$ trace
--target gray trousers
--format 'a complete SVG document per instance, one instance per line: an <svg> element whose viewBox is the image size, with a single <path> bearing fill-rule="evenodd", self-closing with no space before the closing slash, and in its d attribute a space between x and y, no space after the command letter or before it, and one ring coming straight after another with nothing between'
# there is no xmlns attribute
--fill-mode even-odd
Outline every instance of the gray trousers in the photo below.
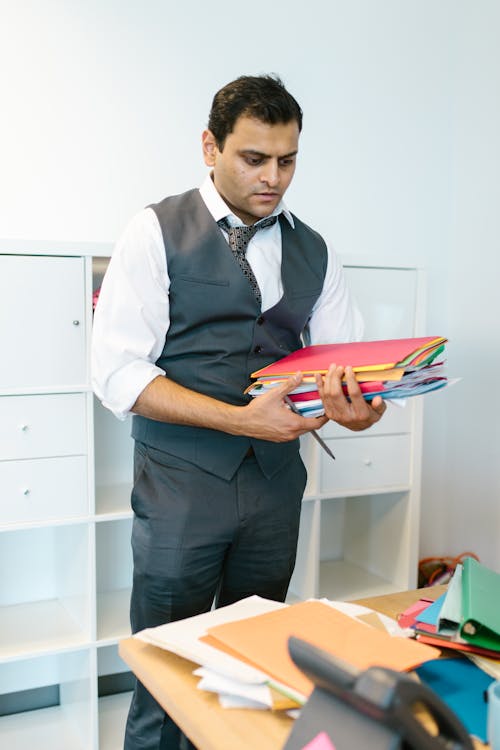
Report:
<svg viewBox="0 0 500 750"><path fill-rule="evenodd" d="M266 480L253 456L246 458L232 479L228 481L203 471L191 463L136 442L134 462L134 488L132 494L134 517L132 535L134 567L131 607L131 623L133 632L208 611L214 605L224 606L254 594L279 601L285 599L295 560L301 503L306 481L306 471L298 453L275 477ZM182 737L178 728L139 682L135 689L127 722L125 750L179 750Z"/></svg>

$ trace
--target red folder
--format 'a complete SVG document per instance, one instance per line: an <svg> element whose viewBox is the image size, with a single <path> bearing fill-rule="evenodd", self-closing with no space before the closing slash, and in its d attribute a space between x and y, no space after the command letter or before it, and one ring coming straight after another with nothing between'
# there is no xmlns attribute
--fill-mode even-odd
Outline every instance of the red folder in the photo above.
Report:
<svg viewBox="0 0 500 750"><path fill-rule="evenodd" d="M341 366L351 366L356 373L366 370L387 370L397 366L418 365L434 352L438 352L448 339L430 336L413 338L333 344L314 345L302 348L271 364L253 373L251 377L290 375L298 371L304 374L319 372L326 373L331 363Z"/></svg>
<svg viewBox="0 0 500 750"><path fill-rule="evenodd" d="M293 402L303 402L311 400L316 400L320 398L318 390L296 393L292 392L287 395ZM362 382L358 384L362 393L378 393L382 391L384 387L384 382L380 381L372 381L368 382ZM347 386L343 385L343 389L347 394Z"/></svg>
<svg viewBox="0 0 500 750"><path fill-rule="evenodd" d="M437 647L443 649L448 649L461 651L467 653L472 653L494 659L498 661L500 655L499 651L478 646L462 641L458 641L436 635L430 634L418 633L416 636L416 640L420 643Z"/></svg>

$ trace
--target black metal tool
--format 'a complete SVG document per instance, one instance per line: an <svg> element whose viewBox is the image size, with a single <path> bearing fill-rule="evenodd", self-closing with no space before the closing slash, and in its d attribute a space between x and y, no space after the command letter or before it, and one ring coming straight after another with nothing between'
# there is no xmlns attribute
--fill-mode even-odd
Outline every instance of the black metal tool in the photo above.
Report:
<svg viewBox="0 0 500 750"><path fill-rule="evenodd" d="M410 675L379 667L373 667L361 672L301 639L290 637L288 645L290 655L294 662L315 685L313 692L297 719L283 750L301 750L321 732L326 732L336 750L473 750L473 744L465 728L457 717L432 690L413 679ZM429 728L423 724L416 710L427 713Z"/></svg>

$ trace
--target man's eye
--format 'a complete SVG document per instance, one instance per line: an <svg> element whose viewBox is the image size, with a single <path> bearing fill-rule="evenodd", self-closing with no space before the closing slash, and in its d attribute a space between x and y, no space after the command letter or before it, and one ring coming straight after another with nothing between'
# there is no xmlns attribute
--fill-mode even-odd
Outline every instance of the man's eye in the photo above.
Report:
<svg viewBox="0 0 500 750"><path fill-rule="evenodd" d="M279 162L280 167L286 167L290 166L294 163L294 159L292 158L287 158L285 159L280 159Z"/></svg>
<svg viewBox="0 0 500 750"><path fill-rule="evenodd" d="M246 158L245 156L246 163L250 165L251 166L257 166L261 164L262 163L262 159L258 157L253 157L247 156Z"/></svg>

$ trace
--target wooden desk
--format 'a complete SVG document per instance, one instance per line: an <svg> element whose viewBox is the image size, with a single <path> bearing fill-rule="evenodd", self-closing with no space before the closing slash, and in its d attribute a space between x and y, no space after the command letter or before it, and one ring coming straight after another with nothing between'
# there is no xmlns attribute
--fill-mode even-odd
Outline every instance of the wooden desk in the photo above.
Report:
<svg viewBox="0 0 500 750"><path fill-rule="evenodd" d="M282 713L265 710L237 709L224 709L220 707L217 695L198 690L196 686L200 679L191 674L197 665L174 654L132 638L122 640L119 646L119 653L135 674L171 716L199 750L279 750L283 747L294 721ZM359 603L394 618L423 594L435 600L444 590L443 586L418 591L411 591L359 600ZM477 741L474 746L479 750L488 747Z"/></svg>

